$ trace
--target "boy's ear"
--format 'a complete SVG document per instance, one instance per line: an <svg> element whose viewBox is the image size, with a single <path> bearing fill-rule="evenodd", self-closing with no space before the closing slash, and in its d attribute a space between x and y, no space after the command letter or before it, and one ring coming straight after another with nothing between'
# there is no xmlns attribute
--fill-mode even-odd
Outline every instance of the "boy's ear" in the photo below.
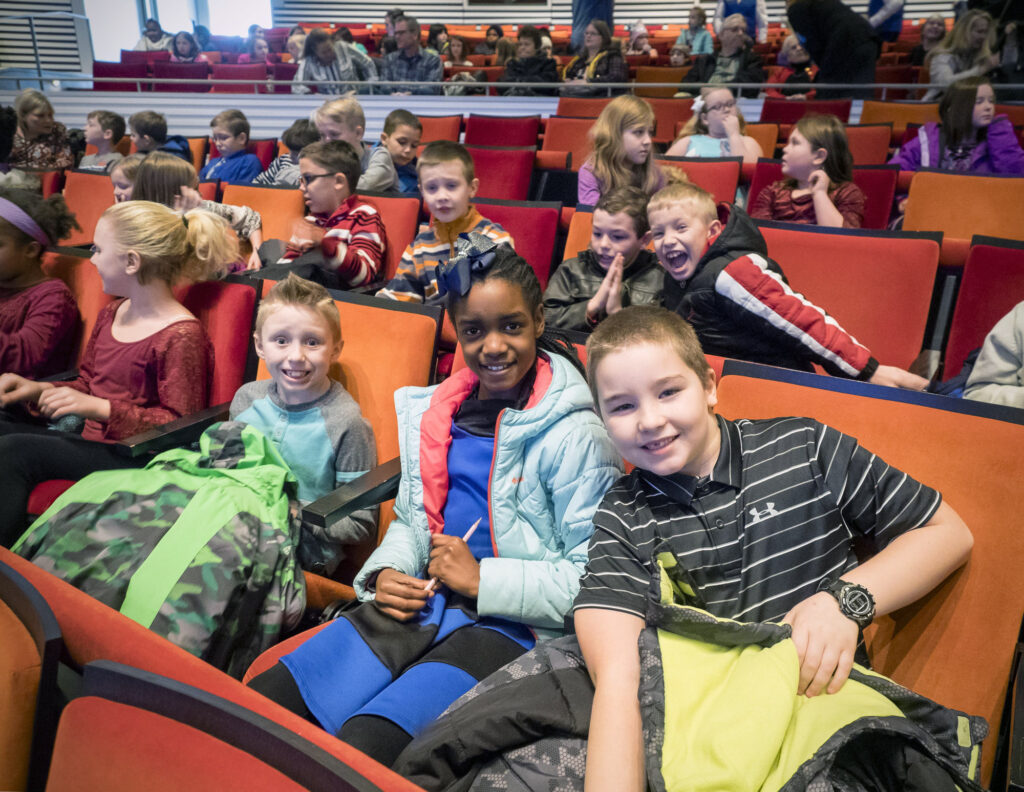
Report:
<svg viewBox="0 0 1024 792"><path fill-rule="evenodd" d="M479 178L474 178L469 185L469 196L471 199L475 197L477 193L479 186Z"/></svg>
<svg viewBox="0 0 1024 792"><path fill-rule="evenodd" d="M708 236L709 238L718 234L722 231L723 226L720 220L716 219L708 225Z"/></svg>
<svg viewBox="0 0 1024 792"><path fill-rule="evenodd" d="M253 333L254 346L257 354L260 359L265 359L265 357L261 338L258 332Z"/></svg>
<svg viewBox="0 0 1024 792"><path fill-rule="evenodd" d="M709 368L704 386L706 394L706 401L709 412L713 413L713 409L717 404L718 400L717 395L717 378L714 370Z"/></svg>
<svg viewBox="0 0 1024 792"><path fill-rule="evenodd" d="M380 135L380 142L382 145L386 145L389 137L386 133L382 132Z"/></svg>
<svg viewBox="0 0 1024 792"><path fill-rule="evenodd" d="M335 182L334 180L335 187L339 192L343 192L346 196L351 195L352 191L353 191L351 186L348 182L347 177L341 172L335 174Z"/></svg>
<svg viewBox="0 0 1024 792"><path fill-rule="evenodd" d="M638 241L638 245L639 249L644 249L648 248L651 243L653 236L653 232L649 229Z"/></svg>
<svg viewBox="0 0 1024 792"><path fill-rule="evenodd" d="M102 138L113 141L113 130L101 130L102 134Z"/></svg>

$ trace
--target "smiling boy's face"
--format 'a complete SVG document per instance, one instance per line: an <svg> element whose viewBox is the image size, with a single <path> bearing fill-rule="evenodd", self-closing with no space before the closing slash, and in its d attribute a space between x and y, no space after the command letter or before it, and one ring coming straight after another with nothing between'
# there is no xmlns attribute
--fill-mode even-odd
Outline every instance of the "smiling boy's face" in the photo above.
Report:
<svg viewBox="0 0 1024 792"><path fill-rule="evenodd" d="M655 252L662 267L678 282L685 282L693 276L700 261L713 239L722 229L722 223L716 219L710 222L689 202L676 201L648 212Z"/></svg>
<svg viewBox="0 0 1024 792"><path fill-rule="evenodd" d="M713 372L708 372L708 381L704 382L667 343L642 342L630 345L609 353L601 359L593 373L600 413L611 438L620 454L636 467L664 476L681 473L696 477L710 474L718 457L721 440L718 425L712 409L718 400Z"/></svg>
<svg viewBox="0 0 1024 792"><path fill-rule="evenodd" d="M285 303L274 308L254 337L257 354L265 362L282 401L287 404L303 404L316 400L330 388L329 368L340 352L340 344L335 341L331 328L326 319L311 307Z"/></svg>

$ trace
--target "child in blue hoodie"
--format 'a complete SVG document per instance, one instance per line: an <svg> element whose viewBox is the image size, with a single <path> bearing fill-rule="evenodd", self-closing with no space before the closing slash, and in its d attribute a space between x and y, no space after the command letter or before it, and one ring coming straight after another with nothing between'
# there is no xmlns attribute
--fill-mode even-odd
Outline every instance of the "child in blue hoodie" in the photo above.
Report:
<svg viewBox="0 0 1024 792"><path fill-rule="evenodd" d="M357 575L354 586L363 605L348 611L250 683L253 687L385 764L391 764L410 740L474 684L533 646L537 639L559 636L580 580L596 506L622 469L620 459L598 419L572 347L545 331L541 288L530 266L510 249L478 234L458 242L457 254L437 273L468 366L436 387L402 389L395 394L401 438L402 474L393 520L384 540Z"/></svg>
<svg viewBox="0 0 1024 792"><path fill-rule="evenodd" d="M214 117L211 122L211 138L218 150L220 156L211 160L200 172L200 179L205 180L218 180L231 184L250 184L262 171L262 163L256 155L247 152L250 136L250 126L246 116L239 110L231 109L223 111Z"/></svg>

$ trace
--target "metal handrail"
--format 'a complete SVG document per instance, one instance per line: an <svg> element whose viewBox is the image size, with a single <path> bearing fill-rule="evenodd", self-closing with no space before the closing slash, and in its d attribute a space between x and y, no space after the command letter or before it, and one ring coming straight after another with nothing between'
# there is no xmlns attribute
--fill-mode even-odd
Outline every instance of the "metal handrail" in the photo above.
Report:
<svg viewBox="0 0 1024 792"><path fill-rule="evenodd" d="M336 81L282 80L254 78L236 79L205 77L162 78L148 77L113 77L86 77L93 82L134 82L141 91L142 85L207 83L211 85L233 85L238 84L258 86L297 85L315 86L336 84ZM882 89L905 90L927 90L935 86L925 83L888 82L884 83L786 83L787 88L815 90L834 89L857 91ZM638 87L651 88L663 88L674 87L682 91L696 91L709 84L668 82L631 82L595 83L594 87L612 90L634 90ZM441 87L453 84L445 81L382 80L370 81L348 80L343 83L358 88L366 87L373 91L377 88L393 86ZM556 89L566 86L563 82L530 83L496 81L475 83L479 87L525 87L544 89ZM777 84L763 83L735 82L719 86L741 90L756 89L760 91ZM1024 89L1024 84L1000 84L1000 89ZM909 99L905 101L920 101Z"/></svg>

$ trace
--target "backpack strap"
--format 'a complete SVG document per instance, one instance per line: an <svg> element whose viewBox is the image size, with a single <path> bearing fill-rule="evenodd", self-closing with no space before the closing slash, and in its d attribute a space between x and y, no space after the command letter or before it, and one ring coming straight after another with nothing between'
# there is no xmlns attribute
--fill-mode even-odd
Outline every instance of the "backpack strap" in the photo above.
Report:
<svg viewBox="0 0 1024 792"><path fill-rule="evenodd" d="M237 499L238 489L228 487L235 497L221 497L219 492L214 496L218 502L214 506L209 498L192 498L173 525L131 577L119 612L146 627L150 627L173 589L201 550L208 545L232 516L245 509Z"/></svg>

